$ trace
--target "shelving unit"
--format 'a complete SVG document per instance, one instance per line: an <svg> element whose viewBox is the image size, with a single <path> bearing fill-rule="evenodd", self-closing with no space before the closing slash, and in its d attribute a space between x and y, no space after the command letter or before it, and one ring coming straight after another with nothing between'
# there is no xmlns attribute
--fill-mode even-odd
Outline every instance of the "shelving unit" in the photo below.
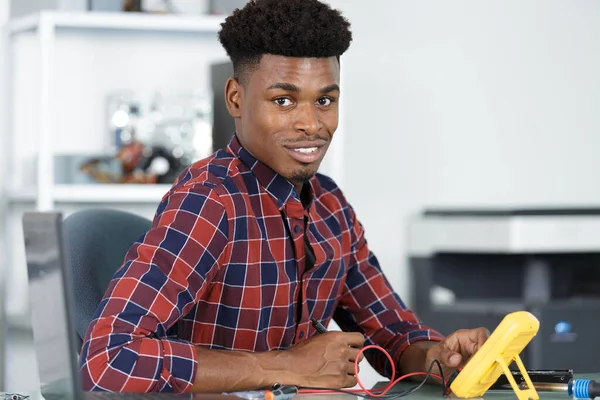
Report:
<svg viewBox="0 0 600 400"><path fill-rule="evenodd" d="M72 12L44 11L15 20L9 23L8 28L9 34L13 35L21 32L37 30L40 25L47 24L57 28L102 29L109 29L122 31L131 30L161 32L180 32L184 33L197 32L217 32L224 19L222 16L203 16L167 15L134 13Z"/></svg>
<svg viewBox="0 0 600 400"><path fill-rule="evenodd" d="M92 185L76 184L62 184L58 185L53 185L53 192L52 196L55 203L140 203L157 204L171 187L167 184L145 185L128 184L126 185L114 184ZM34 203L36 200L36 190L22 190L9 193L8 198L8 203Z"/></svg>
<svg viewBox="0 0 600 400"><path fill-rule="evenodd" d="M167 186L146 187L138 185L121 190L114 187L54 186L54 155L59 154L77 154L77 150L83 152L101 152L108 147L106 135L102 135L103 121L102 97L77 105L80 110L75 109L67 111L73 114L95 113L95 124L90 131L101 133L91 140L76 139L73 130L64 132L58 117L67 113L57 100L60 96L59 82L70 88L77 87L77 82L69 83L66 74L61 77L63 68L68 70L75 60L68 47L97 46L100 52L110 53L110 47L129 40L137 43L132 46L124 45L117 53L131 56L124 63L129 69L140 63L146 71L153 68L143 61L156 56L160 50L151 47L153 40L161 41L162 47L180 47L180 54L173 56L196 61L199 87L208 87L208 63L226 58L217 40L216 35L224 18L220 16L193 16L114 13L57 12L44 11L9 22L5 33L8 38L9 53L14 60L9 73L7 96L15 106L5 124L8 142L22 130L30 132L36 130L37 142L19 143L19 138L8 146L16 153L13 158L10 150L7 155L6 171L16 171L16 178L4 186L10 202L31 202L33 191L37 211L52 210L56 202L121 202L157 202L167 190ZM23 122L23 113L19 112L18 97L29 90L38 92L31 99L37 98L37 124ZM36 72L37 88L22 83L16 68L20 61L28 61L36 58L38 67ZM153 73L159 75L168 72L168 63L158 62ZM180 82L171 82L174 87L185 87L189 77L179 76ZM84 85L90 82L84 74L74 77L83 81ZM80 61L83 67L89 67L90 61ZM110 71L102 79L111 82ZM103 67L96 65L97 72L104 74ZM143 77L134 86L143 87ZM74 102L61 102L66 106L72 107ZM110 60L106 57L103 61L110 68ZM114 89L128 88L114 84ZM198 49L196 58L189 56ZM87 57L96 55L92 51L87 53ZM105 86L104 96L110 91ZM32 155L36 165L31 164ZM26 154L30 161L23 160ZM173 76L179 75L173 70ZM149 85L148 89L157 89Z"/></svg>
<svg viewBox="0 0 600 400"><path fill-rule="evenodd" d="M55 185L53 195L56 202L86 203L90 202L113 203L147 203L156 206L169 189L171 185L166 184L144 185L127 184L127 185L112 184L108 185L95 185L90 187L90 185L63 185Z"/></svg>

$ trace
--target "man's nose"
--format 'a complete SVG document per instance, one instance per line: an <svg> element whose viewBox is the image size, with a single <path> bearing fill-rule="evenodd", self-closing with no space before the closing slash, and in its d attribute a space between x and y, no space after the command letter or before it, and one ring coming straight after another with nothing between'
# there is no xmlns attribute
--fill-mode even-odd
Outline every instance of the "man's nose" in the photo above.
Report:
<svg viewBox="0 0 600 400"><path fill-rule="evenodd" d="M313 135L317 134L320 130L322 125L318 114L318 110L312 105L303 105L305 106L298 107L296 117L294 124L294 129L297 130L304 131L306 135Z"/></svg>

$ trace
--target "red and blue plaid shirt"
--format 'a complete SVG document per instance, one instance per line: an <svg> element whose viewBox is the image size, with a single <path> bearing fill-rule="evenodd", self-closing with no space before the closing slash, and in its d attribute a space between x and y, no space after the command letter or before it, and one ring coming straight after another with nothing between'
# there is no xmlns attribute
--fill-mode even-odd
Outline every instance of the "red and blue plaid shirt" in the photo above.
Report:
<svg viewBox="0 0 600 400"><path fill-rule="evenodd" d="M308 202L304 205L293 185L242 148L235 135L227 149L196 163L186 170L160 203L151 229L133 245L111 283L88 330L81 353L80 366L83 388L89 390L149 392L154 391L190 391L198 366L194 345L214 349L257 351L285 349L316 334L309 318L314 317L325 325L333 318L343 330L363 332L366 344L379 344L397 360L408 344L423 340L442 340L440 334L422 325L414 313L407 309L384 276L375 257L368 248L363 229L355 213L333 181L320 174L311 179ZM390 370L382 353L367 353L368 360L380 373L387 375ZM305 264L305 234L314 254L314 268L307 269Z"/></svg>

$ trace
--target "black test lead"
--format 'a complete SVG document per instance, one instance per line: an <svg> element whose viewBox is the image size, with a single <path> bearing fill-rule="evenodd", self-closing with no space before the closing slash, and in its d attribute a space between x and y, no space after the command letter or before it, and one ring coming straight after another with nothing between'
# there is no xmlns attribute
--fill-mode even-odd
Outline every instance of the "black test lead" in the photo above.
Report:
<svg viewBox="0 0 600 400"><path fill-rule="evenodd" d="M322 334L327 332L327 329L317 320L313 317L310 318L313 326L319 334Z"/></svg>

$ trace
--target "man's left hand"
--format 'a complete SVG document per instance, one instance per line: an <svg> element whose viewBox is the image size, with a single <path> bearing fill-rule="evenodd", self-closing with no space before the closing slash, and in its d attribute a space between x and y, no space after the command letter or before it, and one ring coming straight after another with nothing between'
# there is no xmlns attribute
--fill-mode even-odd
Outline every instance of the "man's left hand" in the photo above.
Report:
<svg viewBox="0 0 600 400"><path fill-rule="evenodd" d="M429 348L426 354L426 363L424 369L426 372L434 360L438 360L442 367L444 378L446 381L456 369L463 367L467 362L479 349L487 339L490 334L488 330L484 328L465 330L459 330L446 337L443 341ZM439 372L438 368L434 367L433 372Z"/></svg>

